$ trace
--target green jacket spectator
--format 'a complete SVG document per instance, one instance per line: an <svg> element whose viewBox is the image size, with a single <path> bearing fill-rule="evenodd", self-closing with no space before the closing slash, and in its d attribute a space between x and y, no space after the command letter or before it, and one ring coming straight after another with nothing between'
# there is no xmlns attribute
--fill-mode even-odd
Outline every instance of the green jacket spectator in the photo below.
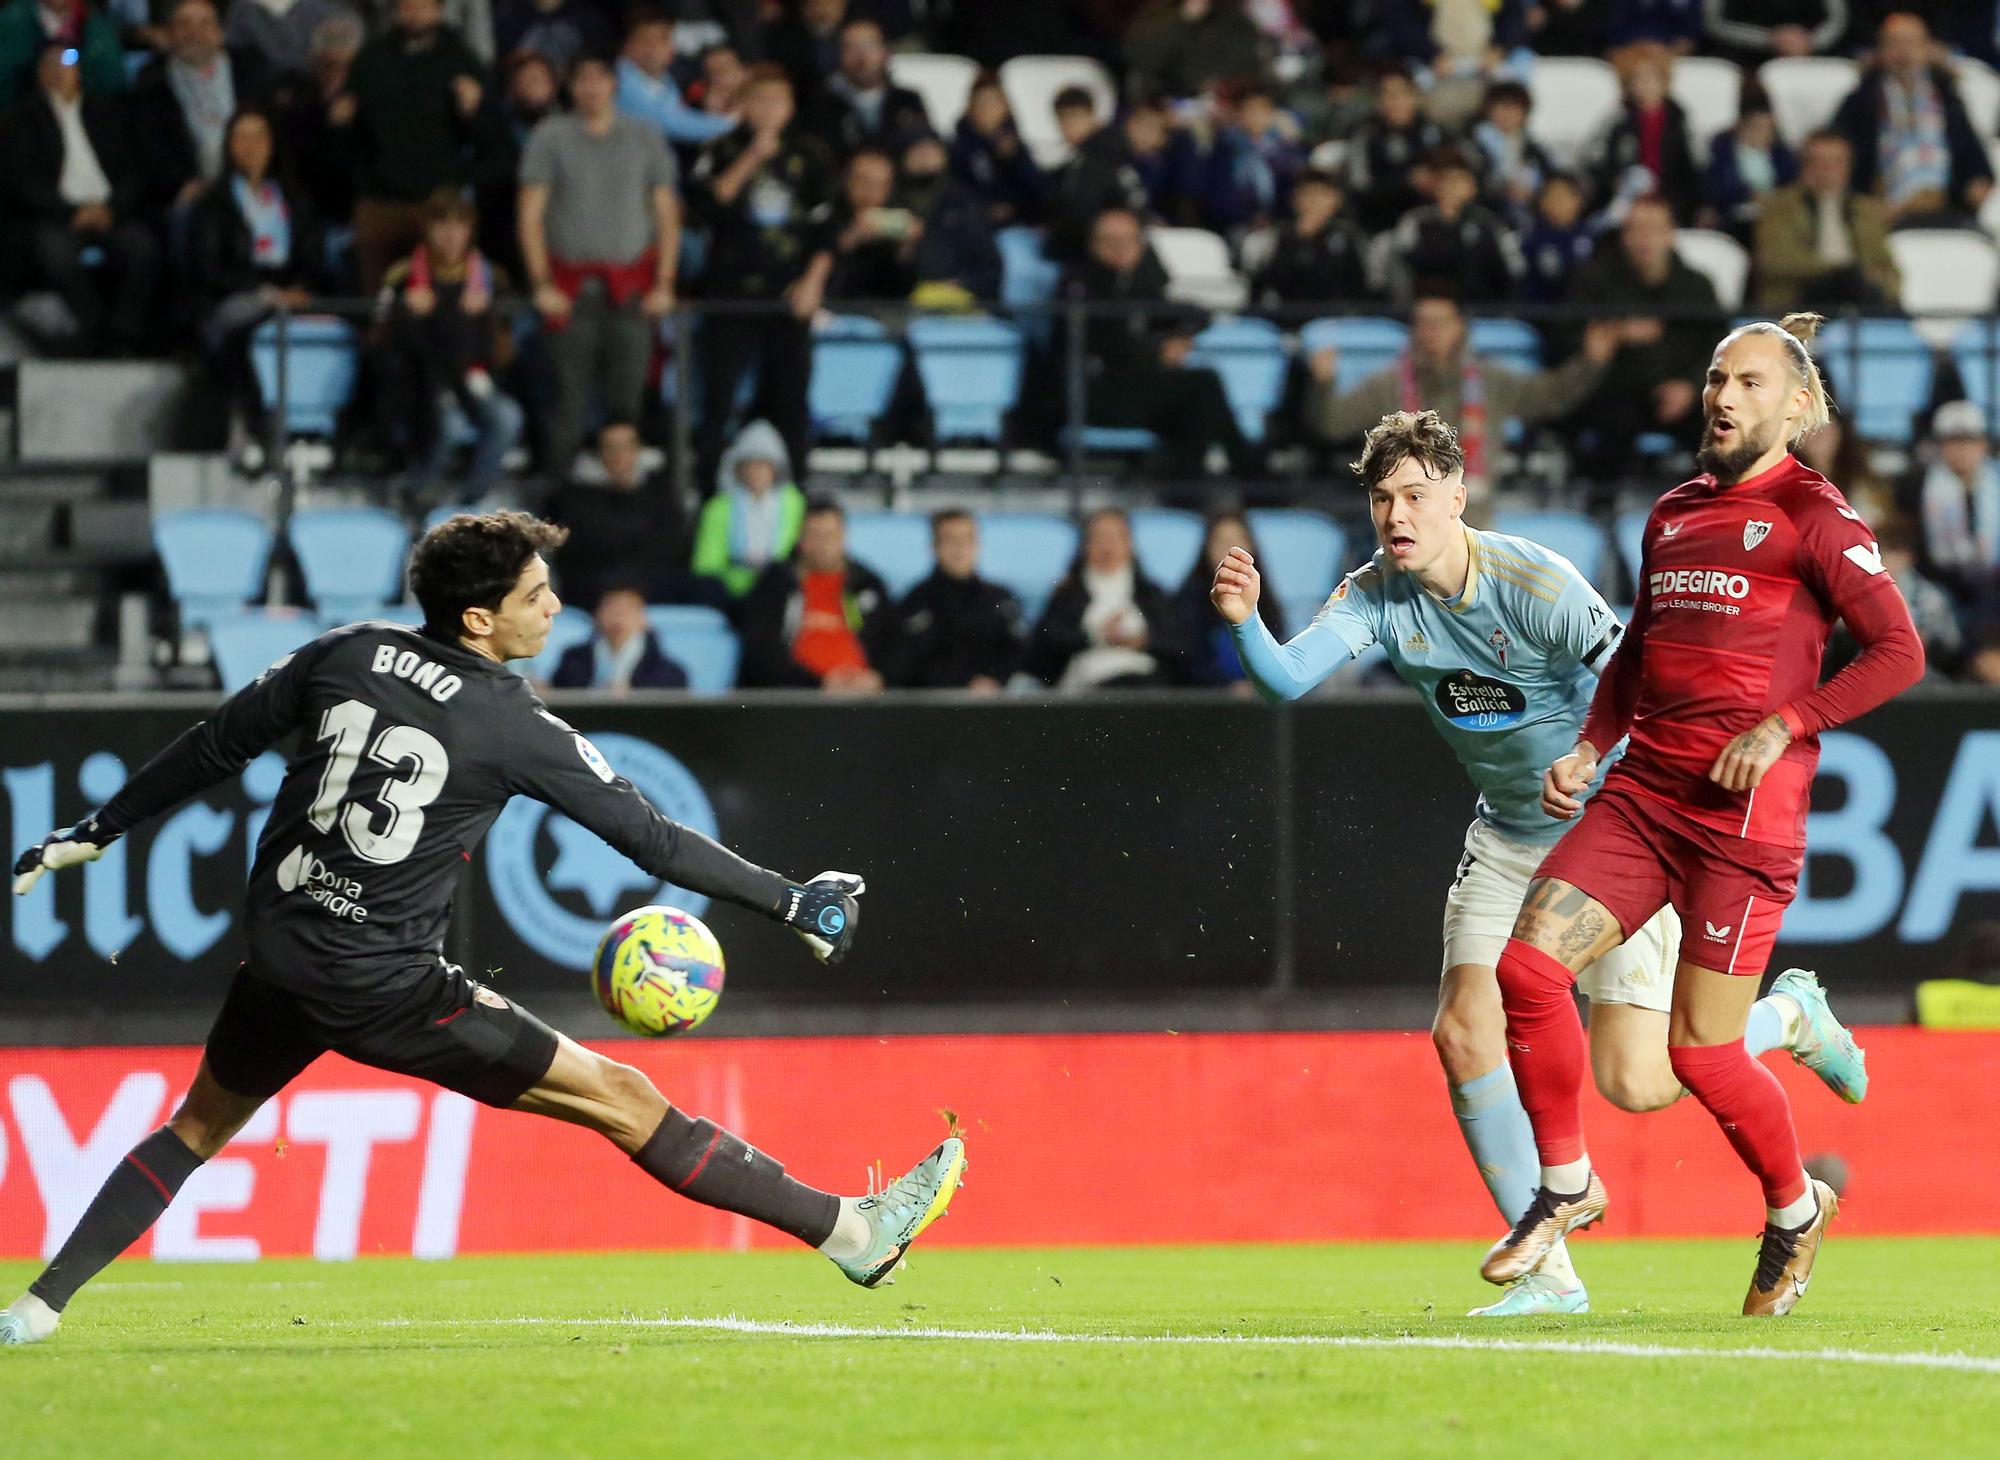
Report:
<svg viewBox="0 0 2000 1460"><path fill-rule="evenodd" d="M36 61L43 45L57 37L45 31L39 0L10 0L0 7L0 111L9 110L32 92ZM74 13L80 13L79 67L86 96L112 95L126 90L126 72L116 24L100 9L81 0L72 0Z"/></svg>
<svg viewBox="0 0 2000 1460"><path fill-rule="evenodd" d="M805 510L805 496L792 480L789 459L781 436L770 423L760 420L748 424L719 462L716 491L699 514L691 566L697 576L719 579L733 599L746 594L769 563L785 560L798 541Z"/></svg>

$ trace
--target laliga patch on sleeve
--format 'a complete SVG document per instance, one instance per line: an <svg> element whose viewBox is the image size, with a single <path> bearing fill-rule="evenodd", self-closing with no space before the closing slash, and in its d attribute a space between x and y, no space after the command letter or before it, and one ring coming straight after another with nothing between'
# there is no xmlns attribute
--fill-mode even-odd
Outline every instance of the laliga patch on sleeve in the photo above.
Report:
<svg viewBox="0 0 2000 1460"><path fill-rule="evenodd" d="M261 673L257 677L256 683L262 683L274 674L281 670L296 657L296 651L286 654L270 665Z"/></svg>
<svg viewBox="0 0 2000 1460"><path fill-rule="evenodd" d="M577 733L574 737L576 748L581 759L600 780L608 784L614 780L616 774L593 744L583 734Z"/></svg>
<svg viewBox="0 0 2000 1460"><path fill-rule="evenodd" d="M1865 545L1855 544L1845 549L1843 556L1855 565L1870 575L1879 575L1885 571L1881 558L1878 545L1873 541Z"/></svg>

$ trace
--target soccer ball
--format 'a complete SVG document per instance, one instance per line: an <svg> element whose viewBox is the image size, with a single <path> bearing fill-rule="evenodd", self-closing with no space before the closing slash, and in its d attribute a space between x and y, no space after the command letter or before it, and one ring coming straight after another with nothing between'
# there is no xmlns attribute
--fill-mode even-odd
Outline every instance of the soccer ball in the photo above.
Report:
<svg viewBox="0 0 2000 1460"><path fill-rule="evenodd" d="M716 1007L724 982L724 955L716 938L698 918L669 906L646 906L623 914L612 923L597 947L592 964L592 991L611 1017L635 1033L652 1038L684 1033L700 1025Z"/></svg>

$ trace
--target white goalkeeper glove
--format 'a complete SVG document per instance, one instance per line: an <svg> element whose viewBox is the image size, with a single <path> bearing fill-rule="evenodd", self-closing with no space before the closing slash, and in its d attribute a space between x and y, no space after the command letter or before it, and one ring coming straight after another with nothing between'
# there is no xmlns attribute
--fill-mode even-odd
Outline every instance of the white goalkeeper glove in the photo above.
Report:
<svg viewBox="0 0 2000 1460"><path fill-rule="evenodd" d="M45 872L94 861L118 838L117 834L100 829L94 816L74 826L52 832L43 842L24 851L14 866L13 893L18 896L30 892Z"/></svg>

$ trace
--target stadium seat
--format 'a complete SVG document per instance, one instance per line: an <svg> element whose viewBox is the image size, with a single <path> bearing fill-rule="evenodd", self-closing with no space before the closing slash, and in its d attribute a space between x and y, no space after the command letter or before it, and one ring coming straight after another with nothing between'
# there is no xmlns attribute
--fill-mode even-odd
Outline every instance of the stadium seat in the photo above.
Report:
<svg viewBox="0 0 2000 1460"><path fill-rule="evenodd" d="M589 640L595 631L592 616L579 608L564 605L551 624L549 634L542 651L531 660L509 662L508 668L534 681L546 681L554 672L562 656L569 648Z"/></svg>
<svg viewBox="0 0 2000 1460"><path fill-rule="evenodd" d="M1170 593L1179 587L1200 557L1205 535L1204 523L1197 513L1181 509L1165 508L1140 508L1130 512L1136 558L1144 575Z"/></svg>
<svg viewBox="0 0 2000 1460"><path fill-rule="evenodd" d="M1226 241L1219 234L1204 228L1155 226L1148 228L1147 238L1168 276L1167 299L1217 310L1240 309L1248 300L1248 284L1234 268Z"/></svg>
<svg viewBox="0 0 2000 1460"><path fill-rule="evenodd" d="M1309 322L1301 330L1299 340L1301 353L1308 356L1325 347L1336 350L1335 388L1342 391L1350 390L1364 378L1392 365L1408 347L1409 331L1400 321L1382 317L1357 316L1324 318Z"/></svg>
<svg viewBox="0 0 2000 1460"><path fill-rule="evenodd" d="M979 573L984 577L1005 586L1018 597L1030 624L1039 618L1057 581L1067 572L1077 552L1080 534L1076 524L1064 517L1030 512L991 511L979 514L980 548Z"/></svg>
<svg viewBox="0 0 2000 1460"><path fill-rule="evenodd" d="M1087 57L1074 55L1025 55L1009 59L998 70L1020 136L1035 161L1043 167L1057 166L1068 157L1069 148L1060 133L1053 110L1054 96L1067 87L1080 84L1094 96L1099 120L1110 123L1117 108L1117 90L1110 75L1100 63Z"/></svg>
<svg viewBox="0 0 2000 1460"><path fill-rule="evenodd" d="M1010 307L1042 305L1054 299L1061 272L1060 266L1045 256L1043 235L1038 228L1015 226L999 230L995 235L1002 262L1001 302Z"/></svg>
<svg viewBox="0 0 2000 1460"><path fill-rule="evenodd" d="M217 614L206 622L205 632L223 692L232 694L251 683L268 668L324 632L324 626L312 616L293 611L236 610Z"/></svg>
<svg viewBox="0 0 2000 1460"><path fill-rule="evenodd" d="M474 511L474 508L459 504L444 504L432 509L426 514L422 528L426 532L460 514Z"/></svg>
<svg viewBox="0 0 2000 1460"><path fill-rule="evenodd" d="M1019 399L1025 352L1021 331L1014 325L985 316L933 316L914 319L906 330L939 440L971 440L996 444L1002 439L1004 419Z"/></svg>
<svg viewBox="0 0 2000 1460"><path fill-rule="evenodd" d="M291 318L284 332L283 422L289 434L328 436L334 432L338 416L351 397L359 370L355 329L345 321L332 317L301 316ZM276 411L279 407L279 323L275 318L259 325L253 334L251 351L253 366L264 405Z"/></svg>
<svg viewBox="0 0 2000 1460"><path fill-rule="evenodd" d="M1982 138L1992 138L2000 128L2000 74L1983 62L1964 56L1954 56L1948 62L1976 135Z"/></svg>
<svg viewBox="0 0 2000 1460"><path fill-rule="evenodd" d="M1913 414L1924 409L1932 393L1934 362L1932 350L1909 320L1875 317L1856 321L1836 320L1823 327L1810 346L1828 379L1836 408L1861 436L1873 441L1903 443L1911 440Z"/></svg>
<svg viewBox="0 0 2000 1460"><path fill-rule="evenodd" d="M690 691L714 694L734 688L740 656L740 645L725 615L716 609L700 605L654 605L647 610L648 623L666 655L681 664L688 674Z"/></svg>
<svg viewBox="0 0 2000 1460"><path fill-rule="evenodd" d="M1512 369L1531 372L1542 368L1542 346L1540 336L1534 327L1519 319L1499 317L1479 317L1471 320L1469 326L1469 347L1475 356L1491 359Z"/></svg>
<svg viewBox="0 0 2000 1460"><path fill-rule="evenodd" d="M164 570L169 590L185 626L198 626L216 616L241 610L244 604L262 593L272 542L271 528L253 512L226 508L192 508L158 513L153 520L153 541Z"/></svg>
<svg viewBox="0 0 2000 1460"><path fill-rule="evenodd" d="M1253 442L1265 439L1268 416L1280 405L1290 364L1279 327L1268 320L1240 317L1215 321L1194 338L1189 364L1213 368L1219 375L1226 396L1243 434Z"/></svg>
<svg viewBox="0 0 2000 1460"><path fill-rule="evenodd" d="M1995 320L1989 319L1972 324L1960 332L1953 345L1954 360L1964 387L1965 396L1986 411L1989 423L2000 418L2000 355L2000 331L1996 331Z"/></svg>
<svg viewBox="0 0 2000 1460"><path fill-rule="evenodd" d="M1149 453L1158 447L1158 438L1153 432L1140 428L1097 426L1086 425L1077 433L1066 427L1061 434L1065 446L1079 435L1083 449L1087 452L1122 455L1132 455Z"/></svg>
<svg viewBox="0 0 2000 1460"><path fill-rule="evenodd" d="M931 528L928 519L919 513L888 510L850 512L847 519L847 549L851 558L875 572L884 580L892 594L899 598L930 573L934 565Z"/></svg>
<svg viewBox="0 0 2000 1460"><path fill-rule="evenodd" d="M951 139L966 109L970 90L979 70L977 63L963 56L939 53L891 53L889 60L889 73L894 84L915 92L922 99L933 129L943 138Z"/></svg>
<svg viewBox="0 0 2000 1460"><path fill-rule="evenodd" d="M411 538L402 521L386 509L365 506L296 512L291 519L286 533L304 578L306 592L323 619L336 625L377 616L385 605L402 598L404 565Z"/></svg>
<svg viewBox="0 0 2000 1460"><path fill-rule="evenodd" d="M1947 347L1962 328L1963 316L1982 315L1992 311L2000 278L2000 259L1990 238L1969 229L1908 229L1891 231L1888 242L1901 276L1900 303L1905 312L1913 316L1946 316L1933 320L1919 320L1918 330L1933 346Z"/></svg>
<svg viewBox="0 0 2000 1460"><path fill-rule="evenodd" d="M1682 56L1673 61L1669 92L1684 111L1697 165L1706 167L1712 142L1717 135L1733 128L1739 118L1743 73L1735 63L1719 57Z"/></svg>
<svg viewBox="0 0 2000 1460"><path fill-rule="evenodd" d="M1494 513L1493 529L1502 534L1524 538L1559 554L1570 561L1588 582L1598 585L1605 561L1606 545L1602 529L1594 519L1582 513L1565 511L1501 511Z"/></svg>
<svg viewBox="0 0 2000 1460"><path fill-rule="evenodd" d="M1607 131L1620 108L1621 94L1617 74L1609 63L1593 57L1548 56L1535 59L1528 80L1531 100L1528 128L1533 139L1546 150L1558 168L1573 168Z"/></svg>
<svg viewBox="0 0 2000 1460"><path fill-rule="evenodd" d="M1248 522L1256 542L1259 566L1269 591L1275 592L1286 616L1288 629L1294 633L1303 628L1327 598L1346 566L1346 535L1336 523L1316 512L1297 508L1262 508L1249 511Z"/></svg>
<svg viewBox="0 0 2000 1460"><path fill-rule="evenodd" d="M1674 250L1683 263L1709 278L1723 307L1732 312L1742 308L1751 262L1750 256L1741 243L1726 233L1708 229L1682 228L1675 231Z"/></svg>
<svg viewBox="0 0 2000 1460"><path fill-rule="evenodd" d="M883 323L865 315L834 316L815 329L808 405L816 433L866 443L893 396L903 361L900 345L889 339Z"/></svg>
<svg viewBox="0 0 2000 1460"><path fill-rule="evenodd" d="M1796 149L1809 134L1826 126L1846 96L1853 90L1860 77L1859 65L1851 59L1830 56L1778 57L1759 66L1757 76L1770 101L1778 130L1786 142Z"/></svg>
<svg viewBox="0 0 2000 1460"><path fill-rule="evenodd" d="M1620 512L1614 524L1613 534L1626 578L1626 586L1636 592L1642 569L1645 527L1650 515L1650 509L1636 508ZM1621 597L1629 599L1633 594L1625 594Z"/></svg>

